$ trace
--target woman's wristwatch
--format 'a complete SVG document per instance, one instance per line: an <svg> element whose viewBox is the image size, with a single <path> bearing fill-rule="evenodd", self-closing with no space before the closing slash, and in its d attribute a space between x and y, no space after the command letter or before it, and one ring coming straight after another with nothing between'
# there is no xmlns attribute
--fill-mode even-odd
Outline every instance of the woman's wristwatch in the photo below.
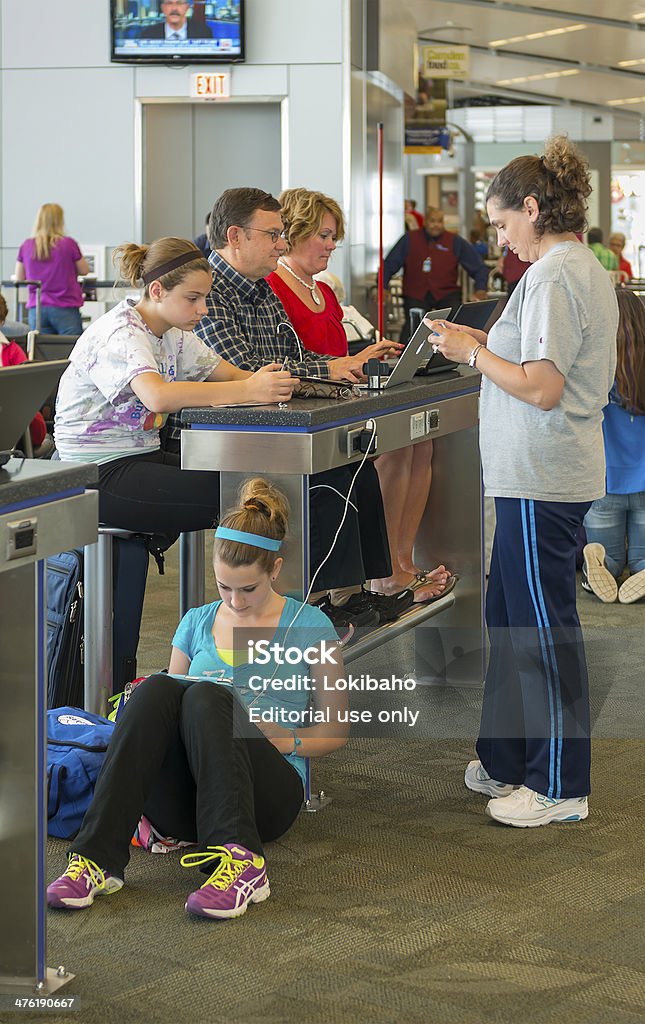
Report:
<svg viewBox="0 0 645 1024"><path fill-rule="evenodd" d="M295 730L292 732L293 738L293 748L291 752L291 756L299 754L299 749L302 745L302 740L297 734Z"/></svg>
<svg viewBox="0 0 645 1024"><path fill-rule="evenodd" d="M476 368L476 362L479 351L485 346L482 344L477 344L471 352L467 362L469 367Z"/></svg>

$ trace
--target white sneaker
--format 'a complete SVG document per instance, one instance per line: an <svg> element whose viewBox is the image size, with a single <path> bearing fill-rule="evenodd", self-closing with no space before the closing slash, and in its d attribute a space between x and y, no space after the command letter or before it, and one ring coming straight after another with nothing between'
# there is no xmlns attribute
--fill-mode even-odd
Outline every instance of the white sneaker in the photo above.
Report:
<svg viewBox="0 0 645 1024"><path fill-rule="evenodd" d="M616 601L618 596L618 588L616 580L609 570L606 565L606 553L603 545L596 543L589 543L583 549L583 563L581 584L584 590L593 593L604 603L612 603Z"/></svg>
<svg viewBox="0 0 645 1024"><path fill-rule="evenodd" d="M506 784L492 779L488 774L479 760L472 760L467 766L465 771L464 780L466 787L473 791L485 794L491 797L496 798L504 797L513 792L516 787L510 784Z"/></svg>
<svg viewBox="0 0 645 1024"><path fill-rule="evenodd" d="M626 604L631 604L645 597L645 570L642 570L629 576L622 584L618 592L618 602Z"/></svg>
<svg viewBox="0 0 645 1024"><path fill-rule="evenodd" d="M506 797L493 799L487 804L486 813L499 822L517 827L536 827L552 822L572 822L588 818L588 801L586 796L577 798L559 799L549 798L522 785Z"/></svg>

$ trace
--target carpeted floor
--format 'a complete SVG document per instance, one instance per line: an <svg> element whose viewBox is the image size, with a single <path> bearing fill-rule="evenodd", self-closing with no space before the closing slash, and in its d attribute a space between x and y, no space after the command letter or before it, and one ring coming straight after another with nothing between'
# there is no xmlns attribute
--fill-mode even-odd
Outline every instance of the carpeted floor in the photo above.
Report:
<svg viewBox="0 0 645 1024"><path fill-rule="evenodd" d="M644 718L645 606L605 606L582 592L579 605L588 643L595 729L591 815L585 823L519 831L498 825L482 814L487 800L463 788L463 768L472 755L480 698L479 690L426 687L417 691L414 706L433 723L432 739L410 740L404 727L392 738L352 739L345 750L315 763L315 784L333 795L333 802L321 814L303 814L289 834L266 850L272 899L250 909L243 919L218 924L187 917L182 908L186 896L202 879L181 868L177 855L151 856L134 849L125 888L83 912L49 912L49 965L63 964L78 976L60 992L81 997L81 1013L48 1020L130 1024L167 1020L182 1024L229 1020L245 1024L332 1024L421 1022L433 1024L547 1024L634 1024L645 1021L645 830ZM151 572L139 669L146 673L165 664L176 617L176 569L171 558L166 580ZM407 671L413 666L413 637L393 642L352 667L352 671ZM50 840L49 878L61 873L66 843Z"/></svg>

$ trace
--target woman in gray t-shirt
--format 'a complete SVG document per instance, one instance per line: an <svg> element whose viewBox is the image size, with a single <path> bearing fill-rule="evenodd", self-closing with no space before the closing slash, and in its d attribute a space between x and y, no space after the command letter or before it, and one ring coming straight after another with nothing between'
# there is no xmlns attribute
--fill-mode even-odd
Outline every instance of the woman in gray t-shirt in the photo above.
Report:
<svg viewBox="0 0 645 1024"><path fill-rule="evenodd" d="M586 200L591 191L587 164L566 137L555 137L547 143L544 156L517 157L497 174L487 193L487 212L500 244L531 264L489 334L434 321L438 348L449 358L475 366L482 372L480 443L486 494L495 498L497 523L486 602L486 619L491 646L476 760L467 765L465 785L492 797L486 811L494 819L519 827L532 827L556 821L578 821L588 816L587 796L590 790L590 738L587 670L576 606L576 532L592 500L604 494L605 465L602 437L602 410L615 375L617 303L610 277L577 236L585 224Z"/></svg>

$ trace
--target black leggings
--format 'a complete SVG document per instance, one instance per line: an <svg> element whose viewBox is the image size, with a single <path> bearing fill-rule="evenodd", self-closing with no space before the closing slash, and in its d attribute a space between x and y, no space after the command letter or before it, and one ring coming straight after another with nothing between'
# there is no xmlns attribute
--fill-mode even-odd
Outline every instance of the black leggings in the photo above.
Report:
<svg viewBox="0 0 645 1024"><path fill-rule="evenodd" d="M367 579L388 577L392 571L384 510L377 472L372 462L368 460L359 472L353 487L347 516L331 556L316 578L314 587L316 591L361 584ZM357 470L355 463L310 476L310 557L312 574L323 561L332 544L344 511L345 499Z"/></svg>
<svg viewBox="0 0 645 1024"><path fill-rule="evenodd" d="M180 469L180 455L159 450L147 454L124 457L99 466L99 518L102 523L136 532L148 532L168 538L167 547L175 541L180 533L212 528L219 517L219 473L212 471L194 471Z"/></svg>
<svg viewBox="0 0 645 1024"><path fill-rule="evenodd" d="M70 849L94 861L101 868L122 878L129 859L130 842L142 812L161 834L199 843L200 849L237 841L256 854L263 854L262 842L271 841L285 833L296 819L303 801L303 786L299 774L249 720L246 710L229 690L210 681L181 681L159 673L139 685L128 702L111 739L92 802Z"/></svg>

